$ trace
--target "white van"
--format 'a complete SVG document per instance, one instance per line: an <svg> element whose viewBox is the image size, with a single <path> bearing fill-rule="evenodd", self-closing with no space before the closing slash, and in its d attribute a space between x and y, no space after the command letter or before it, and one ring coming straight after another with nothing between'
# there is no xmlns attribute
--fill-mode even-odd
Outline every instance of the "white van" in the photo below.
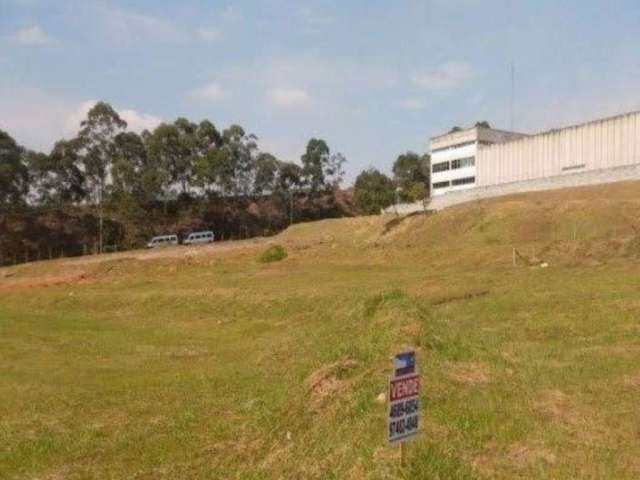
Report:
<svg viewBox="0 0 640 480"><path fill-rule="evenodd" d="M203 231L201 232L196 232L190 233L188 237L184 240L183 244L186 245L202 244L206 243L210 243L214 241L214 233L211 231Z"/></svg>
<svg viewBox="0 0 640 480"><path fill-rule="evenodd" d="M178 239L177 235L166 235L162 236L157 236L152 238L147 244L147 248L152 248L169 246L178 245Z"/></svg>

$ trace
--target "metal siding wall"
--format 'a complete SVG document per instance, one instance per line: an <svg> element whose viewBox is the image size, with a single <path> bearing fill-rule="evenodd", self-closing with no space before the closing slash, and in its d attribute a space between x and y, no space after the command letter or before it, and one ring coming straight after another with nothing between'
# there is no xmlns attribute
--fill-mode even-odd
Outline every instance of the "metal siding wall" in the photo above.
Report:
<svg viewBox="0 0 640 480"><path fill-rule="evenodd" d="M634 157L634 161L636 162L640 162L640 116L634 116L635 130L635 140Z"/></svg>
<svg viewBox="0 0 640 480"><path fill-rule="evenodd" d="M634 113L591 123L482 148L477 152L477 186L484 186L560 175L564 173L562 168L585 164L585 168L579 171L588 171L640 163L640 113Z"/></svg>

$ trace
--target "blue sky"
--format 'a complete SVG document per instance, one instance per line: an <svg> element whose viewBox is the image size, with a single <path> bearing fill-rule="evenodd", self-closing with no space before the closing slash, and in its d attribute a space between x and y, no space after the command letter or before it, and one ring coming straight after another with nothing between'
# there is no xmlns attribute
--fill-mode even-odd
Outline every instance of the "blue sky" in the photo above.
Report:
<svg viewBox="0 0 640 480"><path fill-rule="evenodd" d="M180 1L0 0L0 126L29 148L48 150L56 138L71 136L92 101L107 100L138 130L182 116L195 120L209 118L221 129L235 122L258 136L260 147L285 160L298 161L308 139L318 135L347 157L347 181L371 165L388 173L396 155L408 150L427 152L428 138L455 126L486 119L497 128L509 128L510 63L516 64L515 130L533 132L640 108L640 1L587 1L428 0L420 1L299 1L265 0L229 2L185 0Z"/></svg>

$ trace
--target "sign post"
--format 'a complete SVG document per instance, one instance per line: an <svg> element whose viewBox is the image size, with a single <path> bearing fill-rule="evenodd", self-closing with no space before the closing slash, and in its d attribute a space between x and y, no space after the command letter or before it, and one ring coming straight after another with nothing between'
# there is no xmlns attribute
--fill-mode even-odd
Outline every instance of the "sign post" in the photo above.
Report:
<svg viewBox="0 0 640 480"><path fill-rule="evenodd" d="M401 462L404 467L405 457L403 443L418 434L419 422L418 423L420 378L416 368L414 350L397 354L394 359L394 371L389 381L388 396L389 400L388 421L388 441L390 445L400 444L401 452Z"/></svg>

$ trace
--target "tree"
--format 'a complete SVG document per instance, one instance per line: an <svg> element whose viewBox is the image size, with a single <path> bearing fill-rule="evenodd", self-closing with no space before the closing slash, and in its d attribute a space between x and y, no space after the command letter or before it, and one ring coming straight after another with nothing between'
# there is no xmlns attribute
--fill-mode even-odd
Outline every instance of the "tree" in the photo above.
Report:
<svg viewBox="0 0 640 480"><path fill-rule="evenodd" d="M408 152L397 157L392 169L395 183L400 190L400 196L403 201L411 202L423 199L429 197L430 167L430 156L427 154L421 156L413 152Z"/></svg>
<svg viewBox="0 0 640 480"><path fill-rule="evenodd" d="M459 132L463 130L462 128L458 126L455 126L451 128L448 133L450 134L453 133Z"/></svg>
<svg viewBox="0 0 640 480"><path fill-rule="evenodd" d="M78 137L81 147L81 156L84 167L84 172L91 188L94 193L94 201L98 204L99 216L99 252L103 252L103 199L105 191L107 178L115 152L115 137L126 128L127 124L109 104L99 101L88 113L87 118L81 122L81 129Z"/></svg>
<svg viewBox="0 0 640 480"><path fill-rule="evenodd" d="M275 192L283 204L285 212L288 210L289 224L293 224L295 201L295 197L304 184L304 176L303 169L297 164L286 162L281 162L278 166L278 171L275 186Z"/></svg>
<svg viewBox="0 0 640 480"><path fill-rule="evenodd" d="M308 141L305 153L302 155L301 160L303 168L303 174L311 197L315 196L319 193L330 191L339 185L343 177L344 173L342 168L346 160L344 156L340 153L331 155L329 147L324 140L313 138Z"/></svg>
<svg viewBox="0 0 640 480"><path fill-rule="evenodd" d="M276 182L279 166L278 160L272 155L268 153L259 153L256 159L255 165L254 188L253 187L254 194L259 195L267 193L273 193L276 188Z"/></svg>
<svg viewBox="0 0 640 480"><path fill-rule="evenodd" d="M87 197L88 191L86 179L80 157L80 142L77 138L70 140L61 140L56 143L49 155L33 152L28 155L29 168L33 177L33 189L36 193L38 202L42 204L51 204L59 206L67 204L76 204L82 201Z"/></svg>
<svg viewBox="0 0 640 480"><path fill-rule="evenodd" d="M147 173L147 153L141 137L134 132L122 132L115 137L114 158L111 170L111 175L113 184L112 188L113 194L119 197L125 196L130 197L135 197L139 200L143 201L152 199L155 191L149 191L144 181Z"/></svg>
<svg viewBox="0 0 640 480"><path fill-rule="evenodd" d="M195 150L192 154L194 158L194 162L195 184L204 189L206 194L210 194L216 183L220 177L220 165L221 157L217 151L223 144L222 136L213 124L209 120L204 120L199 124L194 133L194 141Z"/></svg>
<svg viewBox="0 0 640 480"><path fill-rule="evenodd" d="M180 131L175 125L163 123L156 127L152 133L146 136L145 144L150 165L153 169L155 178L158 183L165 202L165 211L166 209L166 200L170 192L172 184L178 183L182 180L186 182L184 158L187 154L183 148L180 136ZM183 184L183 191L186 190L186 183Z"/></svg>
<svg viewBox="0 0 640 480"><path fill-rule="evenodd" d="M395 193L395 189L393 181L388 177L374 168L370 168L361 172L356 179L354 187L354 197L356 205L363 211L368 214L375 214L394 203Z"/></svg>
<svg viewBox="0 0 640 480"><path fill-rule="evenodd" d="M198 126L195 132L197 154L199 158L204 157L210 151L221 146L222 144L222 137L220 133L216 128L213 123L207 120L202 120Z"/></svg>
<svg viewBox="0 0 640 480"><path fill-rule="evenodd" d="M19 204L24 202L29 186L29 173L27 168L23 161L24 157L24 151L7 132L0 130L0 204Z"/></svg>
<svg viewBox="0 0 640 480"><path fill-rule="evenodd" d="M220 149L222 157L219 163L221 169L224 175L223 182L231 191L236 196L246 196L251 193L253 185L253 175L255 171L255 158L257 150L257 137L253 134L246 134L243 128L238 125L233 125L223 131L223 145Z"/></svg>
<svg viewBox="0 0 640 480"><path fill-rule="evenodd" d="M490 129L491 127L488 121L484 120L482 121L480 121L476 122L475 126L478 127Z"/></svg>

